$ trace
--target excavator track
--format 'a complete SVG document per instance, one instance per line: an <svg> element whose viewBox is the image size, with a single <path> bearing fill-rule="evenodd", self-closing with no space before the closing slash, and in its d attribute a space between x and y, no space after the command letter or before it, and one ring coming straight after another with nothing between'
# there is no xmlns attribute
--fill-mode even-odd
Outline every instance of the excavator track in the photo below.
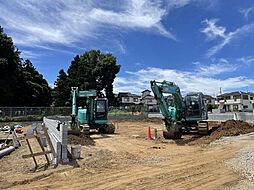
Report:
<svg viewBox="0 0 254 190"><path fill-rule="evenodd" d="M114 134L115 130L115 126L113 124L109 123L110 124L106 124L100 127L99 129L99 133L104 134Z"/></svg>
<svg viewBox="0 0 254 190"><path fill-rule="evenodd" d="M199 122L198 123L198 133L202 135L207 135L209 133L209 129L208 122L206 121L201 121Z"/></svg>
<svg viewBox="0 0 254 190"><path fill-rule="evenodd" d="M163 137L166 139L181 139L182 133L183 132L171 132L163 131Z"/></svg>
<svg viewBox="0 0 254 190"><path fill-rule="evenodd" d="M80 125L80 126L82 133L82 134L87 135L91 134L90 133L90 129L89 125L83 124L84 125Z"/></svg>

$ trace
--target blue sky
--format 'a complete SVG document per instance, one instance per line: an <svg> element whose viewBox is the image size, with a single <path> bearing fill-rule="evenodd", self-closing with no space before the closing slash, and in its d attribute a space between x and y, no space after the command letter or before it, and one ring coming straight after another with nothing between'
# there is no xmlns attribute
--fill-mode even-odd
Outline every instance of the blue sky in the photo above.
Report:
<svg viewBox="0 0 254 190"><path fill-rule="evenodd" d="M223 92L236 90L249 91L254 91L254 0L248 0L160 0L44 0L40 1L36 0L0 0L0 25L4 27L6 33L13 38L15 44L21 50L23 59L30 59L52 86L60 69L67 70L71 61L76 54L81 54L90 49L99 49L105 52L111 52L117 57L117 61L122 67L114 83L114 92L129 91L137 94L150 86L149 80L164 80L173 81L178 84L183 92L200 91L212 95L217 95L221 86Z"/></svg>

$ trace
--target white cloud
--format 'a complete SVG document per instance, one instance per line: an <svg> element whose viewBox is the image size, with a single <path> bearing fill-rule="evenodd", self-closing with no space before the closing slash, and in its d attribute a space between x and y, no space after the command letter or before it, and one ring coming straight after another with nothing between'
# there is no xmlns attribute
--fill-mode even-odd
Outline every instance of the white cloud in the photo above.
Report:
<svg viewBox="0 0 254 190"><path fill-rule="evenodd" d="M168 5L169 9L177 8L181 8L192 3L195 5L204 5L202 6L206 9L214 8L218 4L218 0L166 0L166 1Z"/></svg>
<svg viewBox="0 0 254 190"><path fill-rule="evenodd" d="M241 9L240 11L246 19L248 19L250 14L253 12L254 12L254 6L244 9Z"/></svg>
<svg viewBox="0 0 254 190"><path fill-rule="evenodd" d="M24 60L29 59L34 59L38 58L39 55L38 54L33 52L34 51L22 50L21 52L21 56Z"/></svg>
<svg viewBox="0 0 254 190"><path fill-rule="evenodd" d="M167 14L167 13L166 9L162 8L161 5L160 1L154 1L156 2L151 1L139 0L133 0L126 4L126 10L123 12L118 12L110 10L104 10L99 8L95 8L91 10L89 16L91 19L100 23L114 25L119 27L135 29L155 29L161 34L172 39L176 38L164 28L161 23L162 18Z"/></svg>
<svg viewBox="0 0 254 190"><path fill-rule="evenodd" d="M105 1L97 0L78 0L74 2L67 0L45 0L41 1L21 0L13 0L11 1L1 1L0 8L0 22L7 30L9 35L13 37L15 44L19 45L32 47L49 46L57 44L69 47L77 47L81 48L88 45L91 41L96 40L100 42L100 44L104 43L111 47L111 44L107 44L109 40L102 41L106 38L112 38L107 35L114 33L117 39L121 33L129 31L144 31L153 33L177 41L176 36L163 25L162 20L169 14L172 9L180 8L191 3L195 5L203 4L207 6L213 4L218 0L109 0ZM125 53L123 46L118 44L113 45L112 47L120 46L120 52ZM117 42L112 39L111 43Z"/></svg>
<svg viewBox="0 0 254 190"><path fill-rule="evenodd" d="M108 1L104 4L99 1L85 0L74 1L57 0L53 1L49 0L39 1L33 1L25 0L21 1L17 0L11 1L2 1L0 7L0 21L4 22L4 27L8 29L13 37L16 44L26 46L32 46L49 44L61 44L67 46L75 46L74 44L83 40L89 39L95 39L102 36L101 27L104 27L104 31L113 27L119 31L132 30L144 30L153 32L171 39L176 40L176 38L162 25L161 21L167 13L166 7L163 5L161 0L148 0L112 1Z"/></svg>
<svg viewBox="0 0 254 190"><path fill-rule="evenodd" d="M228 72L232 72L236 70L238 67L239 66L235 64L231 64L225 59L222 58L218 60L217 63L213 63L209 65L203 65L199 63L195 65L197 65L196 71L197 73L198 74L202 76L213 76L218 75L222 73Z"/></svg>
<svg viewBox="0 0 254 190"><path fill-rule="evenodd" d="M171 9L176 8L180 8L185 6L191 3L193 0L167 0L168 7Z"/></svg>
<svg viewBox="0 0 254 190"><path fill-rule="evenodd" d="M206 34L207 38L210 40L216 39L217 38L221 38L225 39L226 37L225 33L226 29L226 28L221 26L217 26L216 24L218 21L218 19L211 19L209 20L207 19L202 22L203 23L207 26L205 28L201 29L201 32Z"/></svg>
<svg viewBox="0 0 254 190"><path fill-rule="evenodd" d="M254 23L247 24L242 26L242 27L237 28L235 31L226 33L226 28L221 26L216 25L218 19L213 19L207 20L207 19L202 22L203 23L205 24L205 27L201 29L201 32L206 34L207 38L211 40L213 40L217 39L221 41L216 45L212 47L207 51L206 56L209 57L213 56L227 45L228 45L234 40L236 40L242 37L253 32L254 30Z"/></svg>
<svg viewBox="0 0 254 190"><path fill-rule="evenodd" d="M248 66L249 66L254 63L254 56L249 56L245 57L242 57L236 60L239 61L247 65Z"/></svg>
<svg viewBox="0 0 254 190"><path fill-rule="evenodd" d="M150 81L153 80L161 81L166 80L175 82L180 88L183 93L191 92L196 91L201 91L206 94L214 95L219 93L220 87L225 91L233 90L254 85L254 79L249 79L243 76L240 76L223 79L213 78L215 77L204 76L195 71L191 72L187 72L178 70L149 67L149 68L144 69L134 72L126 72L126 77L117 77L114 83L114 92L126 91L135 93L140 94L141 91L145 89L150 89Z"/></svg>

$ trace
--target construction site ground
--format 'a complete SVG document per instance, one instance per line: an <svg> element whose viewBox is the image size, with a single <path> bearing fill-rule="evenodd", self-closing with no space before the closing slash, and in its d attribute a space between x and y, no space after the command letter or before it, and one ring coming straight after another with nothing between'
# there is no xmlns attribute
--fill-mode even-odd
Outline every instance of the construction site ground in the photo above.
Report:
<svg viewBox="0 0 254 190"><path fill-rule="evenodd" d="M254 139L246 137L233 140L224 140L214 141L220 137L219 134L217 138L201 137L196 134L185 134L181 140L166 140L162 138L161 121L158 119L154 120L128 120L115 122L116 128L116 133L112 135L102 135L95 133L92 134L86 145L82 146L81 154L81 158L76 160L71 160L70 164L60 165L56 168L50 167L46 169L42 167L35 172L31 171L34 167L32 158L23 159L22 155L30 153L24 140L21 141L22 146L8 156L0 159L0 189L98 189L162 189L233 189L235 188L242 189L245 178L232 169L227 163L231 160L243 149L254 145ZM146 136L149 126L153 135L153 129L158 129L158 140L147 140ZM45 157L41 156L39 159L40 166L46 163ZM253 183L249 183L243 187L254 189ZM32 141L34 147L38 148L35 142ZM218 124L211 123L213 126Z"/></svg>

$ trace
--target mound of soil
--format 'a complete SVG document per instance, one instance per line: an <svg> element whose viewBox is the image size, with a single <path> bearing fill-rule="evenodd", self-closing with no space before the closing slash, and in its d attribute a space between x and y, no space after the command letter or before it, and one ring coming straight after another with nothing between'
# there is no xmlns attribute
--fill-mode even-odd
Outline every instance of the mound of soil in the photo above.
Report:
<svg viewBox="0 0 254 190"><path fill-rule="evenodd" d="M213 127L213 128L210 135L204 136L198 136L200 135L194 136L190 139L184 140L185 143L192 145L199 145L208 144L213 141L217 140L224 136L236 136L241 134L245 134L249 133L254 132L254 126L253 126L248 123L243 121L227 120L226 122L222 122L221 124L216 127Z"/></svg>
<svg viewBox="0 0 254 190"><path fill-rule="evenodd" d="M241 134L245 134L249 133L254 132L254 126L253 126L246 122L242 121L228 120L228 121L221 123L218 127L218 128L213 131L212 132L210 136L211 140L215 140L220 138L223 136L236 136Z"/></svg>
<svg viewBox="0 0 254 190"><path fill-rule="evenodd" d="M86 135L82 134L78 136L76 135L68 134L68 143L71 144L75 144L75 145L79 144L83 146L84 145L88 146L89 145L95 145L95 143L93 139L88 135Z"/></svg>

